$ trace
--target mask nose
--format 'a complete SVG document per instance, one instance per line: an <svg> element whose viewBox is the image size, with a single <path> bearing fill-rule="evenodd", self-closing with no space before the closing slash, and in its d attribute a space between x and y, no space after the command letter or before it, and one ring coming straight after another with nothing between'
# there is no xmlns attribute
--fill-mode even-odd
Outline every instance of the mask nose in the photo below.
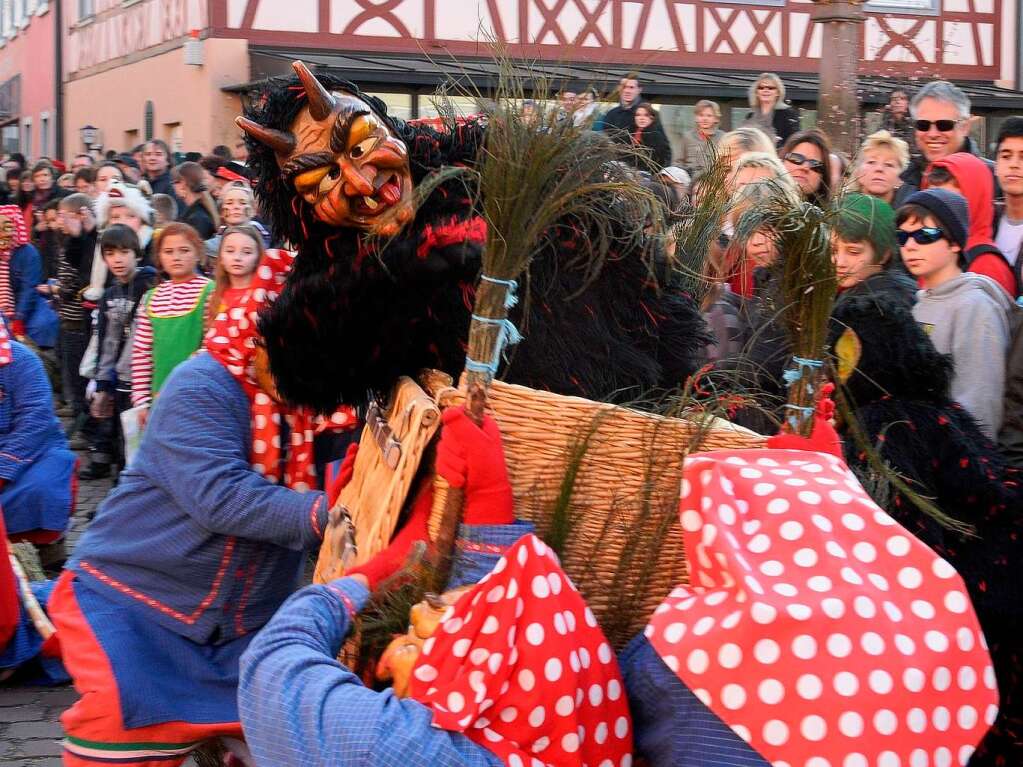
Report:
<svg viewBox="0 0 1023 767"><path fill-rule="evenodd" d="M372 195L374 190L372 183L368 180L357 170L355 166L347 162L339 163L344 184L344 191L347 196L352 196L363 195L367 196Z"/></svg>

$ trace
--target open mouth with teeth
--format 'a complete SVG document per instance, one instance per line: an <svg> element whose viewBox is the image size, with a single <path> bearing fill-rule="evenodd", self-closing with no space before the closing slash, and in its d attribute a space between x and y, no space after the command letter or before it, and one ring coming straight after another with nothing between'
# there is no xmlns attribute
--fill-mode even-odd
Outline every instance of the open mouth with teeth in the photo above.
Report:
<svg viewBox="0 0 1023 767"><path fill-rule="evenodd" d="M374 216L395 205L401 200L403 191L402 181L397 172L380 176L374 184L375 192L371 195L364 195L350 198L353 212L365 216Z"/></svg>

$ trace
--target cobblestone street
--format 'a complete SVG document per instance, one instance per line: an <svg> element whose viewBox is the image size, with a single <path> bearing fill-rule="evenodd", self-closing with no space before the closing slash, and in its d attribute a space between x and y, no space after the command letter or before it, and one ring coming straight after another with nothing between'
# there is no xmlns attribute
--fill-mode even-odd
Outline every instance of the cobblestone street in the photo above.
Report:
<svg viewBox="0 0 1023 767"><path fill-rule="evenodd" d="M77 695L70 685L55 687L36 687L0 685L0 767L59 767L61 763L61 748L62 732L59 721L60 714L75 701ZM111 488L111 480L80 482L76 510L67 543L69 555L88 522L87 515L96 508ZM89 459L83 450L80 454L83 464ZM185 767L195 765L190 759Z"/></svg>
<svg viewBox="0 0 1023 767"><path fill-rule="evenodd" d="M0 685L0 764L4 767L57 767L60 763L62 731L59 722L59 715L78 697L70 685L55 687L36 687ZM108 480L80 482L76 510L67 543L69 555L87 524L87 515L96 507L109 491L112 483ZM88 455L83 451L80 455L84 465Z"/></svg>

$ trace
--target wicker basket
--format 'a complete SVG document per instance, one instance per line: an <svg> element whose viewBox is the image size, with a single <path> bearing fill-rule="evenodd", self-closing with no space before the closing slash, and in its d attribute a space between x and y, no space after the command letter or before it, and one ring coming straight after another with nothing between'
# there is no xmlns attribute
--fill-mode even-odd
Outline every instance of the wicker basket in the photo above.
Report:
<svg viewBox="0 0 1023 767"><path fill-rule="evenodd" d="M575 397L564 396L495 381L488 390L487 407L501 428L518 517L536 522L542 531L564 487L567 469L579 460L569 507L574 524L562 557L563 565L614 642L619 645L644 626L651 612L674 586L688 579L677 512L683 461L688 452L764 447L765 437L720 419L707 419L705 423L664 417ZM464 403L464 379L461 391L451 388L437 393L441 406Z"/></svg>

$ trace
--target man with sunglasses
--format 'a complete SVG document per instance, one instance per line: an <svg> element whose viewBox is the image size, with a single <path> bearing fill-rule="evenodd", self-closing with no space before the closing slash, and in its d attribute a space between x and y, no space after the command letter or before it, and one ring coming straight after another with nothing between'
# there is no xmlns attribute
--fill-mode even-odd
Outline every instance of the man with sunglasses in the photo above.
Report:
<svg viewBox="0 0 1023 767"><path fill-rule="evenodd" d="M971 121L971 103L967 95L952 83L945 81L933 81L924 86L913 98L910 107L915 133L915 143L921 155L912 162L901 177L904 182L919 188L924 174L931 163L958 152L965 152L981 157L979 149L969 136ZM993 174L993 164L985 159L986 163Z"/></svg>
<svg viewBox="0 0 1023 767"><path fill-rule="evenodd" d="M963 254L967 240L969 216L968 203L963 196L947 189L935 188L914 193L899 210L895 221L902 260L908 271L922 285L912 316L926 331L938 352L951 356L954 367L950 396L971 414L987 437L994 439L1002 422L1005 362L1009 339L1009 313L1013 305L1008 296L996 282L983 275L963 271Z"/></svg>

